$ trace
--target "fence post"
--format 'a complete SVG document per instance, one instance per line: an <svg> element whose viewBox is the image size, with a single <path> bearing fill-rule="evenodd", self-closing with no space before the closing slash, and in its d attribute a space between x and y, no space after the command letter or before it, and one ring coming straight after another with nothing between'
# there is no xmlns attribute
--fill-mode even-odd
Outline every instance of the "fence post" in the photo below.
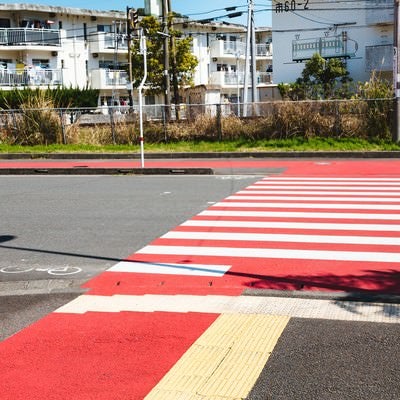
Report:
<svg viewBox="0 0 400 400"><path fill-rule="evenodd" d="M63 140L63 144L67 144L65 128L64 117L63 111L61 108L59 112L61 122L62 136Z"/></svg>
<svg viewBox="0 0 400 400"><path fill-rule="evenodd" d="M218 140L221 141L222 139L222 119L221 104L216 104L216 122L217 126Z"/></svg>
<svg viewBox="0 0 400 400"><path fill-rule="evenodd" d="M111 127L112 139L114 145L116 144L115 141L115 130L114 113L114 106L110 106L109 108L110 120Z"/></svg>
<svg viewBox="0 0 400 400"><path fill-rule="evenodd" d="M167 141L167 109L165 109L169 106L165 105L162 108L162 117L163 123L164 139L165 144Z"/></svg>

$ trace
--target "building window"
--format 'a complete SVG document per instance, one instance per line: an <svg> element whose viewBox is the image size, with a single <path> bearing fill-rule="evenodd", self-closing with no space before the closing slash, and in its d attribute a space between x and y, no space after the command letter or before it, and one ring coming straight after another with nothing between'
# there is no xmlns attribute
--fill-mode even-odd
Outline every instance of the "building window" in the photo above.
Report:
<svg viewBox="0 0 400 400"><path fill-rule="evenodd" d="M50 67L50 63L48 59L32 59L32 65L35 67L37 67L45 69L49 69Z"/></svg>
<svg viewBox="0 0 400 400"><path fill-rule="evenodd" d="M112 25L97 25L97 31L100 32L111 33L113 32Z"/></svg>
<svg viewBox="0 0 400 400"><path fill-rule="evenodd" d="M0 28L10 28L10 19L2 18L0 18Z"/></svg>

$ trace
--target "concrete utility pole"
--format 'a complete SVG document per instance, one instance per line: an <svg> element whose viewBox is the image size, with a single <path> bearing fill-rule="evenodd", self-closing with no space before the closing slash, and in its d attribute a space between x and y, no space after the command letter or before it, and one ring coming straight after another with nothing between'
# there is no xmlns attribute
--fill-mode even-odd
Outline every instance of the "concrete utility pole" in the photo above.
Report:
<svg viewBox="0 0 400 400"><path fill-rule="evenodd" d="M255 31L254 14L254 10L252 7L251 18L251 65L252 87L252 100L253 104L258 101L257 96L257 87L256 66L256 44ZM254 111L254 106L253 109Z"/></svg>
<svg viewBox="0 0 400 400"><path fill-rule="evenodd" d="M255 102L255 95L256 91L255 78L256 71L255 62L255 39L254 16L254 5L253 0L248 0L248 17L246 39L246 49L244 79L243 111L243 116L246 117L247 115L248 91L250 71L250 60L251 58L252 74L252 102Z"/></svg>
<svg viewBox="0 0 400 400"><path fill-rule="evenodd" d="M168 0L163 0L162 13L163 26L164 40L163 51L164 49L164 85L165 95L164 99L166 120L168 121L170 118L170 90L169 67L169 44L168 21L168 15L169 11L168 6Z"/></svg>
<svg viewBox="0 0 400 400"><path fill-rule="evenodd" d="M400 59L399 55L400 35L400 17L399 0L394 0L394 55L393 76L394 80L395 100L395 130L393 138L396 142L400 142Z"/></svg>

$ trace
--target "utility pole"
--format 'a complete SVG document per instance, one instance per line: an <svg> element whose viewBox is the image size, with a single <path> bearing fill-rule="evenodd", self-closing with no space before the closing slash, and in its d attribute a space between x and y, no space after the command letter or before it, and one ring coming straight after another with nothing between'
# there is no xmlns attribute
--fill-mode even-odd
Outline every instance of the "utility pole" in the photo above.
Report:
<svg viewBox="0 0 400 400"><path fill-rule="evenodd" d="M170 41L172 53L172 76L173 88L175 107L175 114L176 120L180 120L179 111L179 107L176 106L179 104L179 89L176 68L176 48L175 37L174 35L170 35ZM171 23L173 22L171 2L171 0L168 0L168 9L171 14Z"/></svg>
<svg viewBox="0 0 400 400"><path fill-rule="evenodd" d="M399 55L400 37L400 13L399 0L394 0L394 38L394 61L393 76L394 80L395 100L395 130L393 138L396 142L400 142L400 59Z"/></svg>
<svg viewBox="0 0 400 400"><path fill-rule="evenodd" d="M168 0L163 0L162 11L163 28L164 38L163 51L164 49L164 86L165 94L164 98L165 110L166 121L169 121L170 117L170 90L169 67L169 44L168 21L168 11L169 13L168 4Z"/></svg>
<svg viewBox="0 0 400 400"><path fill-rule="evenodd" d="M253 13L254 7L253 0L248 0L248 18L247 22L246 45L245 67L244 76L244 83L243 106L243 116L246 117L247 115L248 91L249 82L250 68L250 59L251 41L252 27L254 23ZM254 59L253 53L251 58ZM254 97L253 100L254 102Z"/></svg>
<svg viewBox="0 0 400 400"><path fill-rule="evenodd" d="M257 96L257 87L256 66L256 48L254 14L254 10L252 7L251 14L251 65L252 87L252 93L253 111L254 113L254 103L258 101Z"/></svg>

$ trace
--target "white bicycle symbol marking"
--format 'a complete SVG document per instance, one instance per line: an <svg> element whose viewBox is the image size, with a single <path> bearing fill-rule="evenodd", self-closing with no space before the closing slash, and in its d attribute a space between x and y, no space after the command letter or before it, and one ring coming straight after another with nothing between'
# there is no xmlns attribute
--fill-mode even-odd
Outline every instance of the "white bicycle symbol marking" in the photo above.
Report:
<svg viewBox="0 0 400 400"><path fill-rule="evenodd" d="M46 272L51 275L70 275L78 273L82 271L82 269L78 267L73 267L69 266L63 267L56 267L52 268L50 267L46 268L42 268L38 267L38 268L26 266L9 266L7 267L0 268L0 272L5 273L25 273L33 271L40 272Z"/></svg>

